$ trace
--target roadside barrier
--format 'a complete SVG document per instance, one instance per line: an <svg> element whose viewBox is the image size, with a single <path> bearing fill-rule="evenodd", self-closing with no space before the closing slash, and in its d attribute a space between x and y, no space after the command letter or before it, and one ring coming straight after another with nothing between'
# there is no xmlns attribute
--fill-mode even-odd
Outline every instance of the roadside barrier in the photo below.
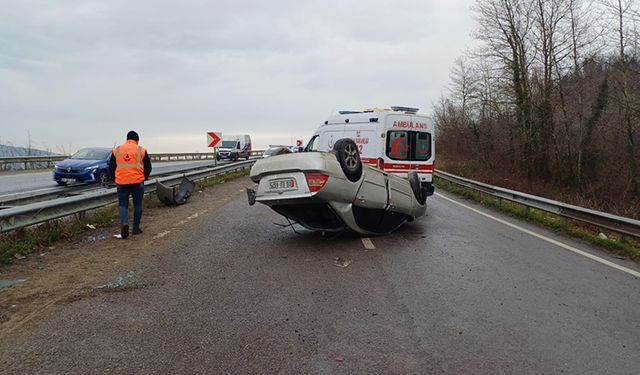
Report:
<svg viewBox="0 0 640 375"><path fill-rule="evenodd" d="M498 198L514 202L529 207L544 211L580 222L593 225L620 234L640 238L640 221L599 211L584 208L512 190L490 185L465 178L441 171L436 171L435 176L454 184Z"/></svg>
<svg viewBox="0 0 640 375"><path fill-rule="evenodd" d="M118 202L116 188L111 188L84 194L29 204L22 206L0 209L0 233L7 232L28 227L49 221L100 208ZM179 184L184 176L193 181L198 181L248 169L254 164L256 160L249 160L211 168L197 170L189 172L177 172L170 176L162 177L145 182L145 194L156 192L156 180L168 186Z"/></svg>

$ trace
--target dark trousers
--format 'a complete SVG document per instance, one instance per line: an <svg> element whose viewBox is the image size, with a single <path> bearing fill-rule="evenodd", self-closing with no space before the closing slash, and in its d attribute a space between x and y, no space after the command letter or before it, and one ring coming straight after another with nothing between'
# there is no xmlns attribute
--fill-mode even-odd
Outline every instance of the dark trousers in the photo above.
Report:
<svg viewBox="0 0 640 375"><path fill-rule="evenodd" d="M129 195L133 198L134 212L133 229L140 229L140 224L143 208L144 186L144 182L139 184L123 185L118 185L117 190L119 205L119 213L121 225L128 224L128 215Z"/></svg>

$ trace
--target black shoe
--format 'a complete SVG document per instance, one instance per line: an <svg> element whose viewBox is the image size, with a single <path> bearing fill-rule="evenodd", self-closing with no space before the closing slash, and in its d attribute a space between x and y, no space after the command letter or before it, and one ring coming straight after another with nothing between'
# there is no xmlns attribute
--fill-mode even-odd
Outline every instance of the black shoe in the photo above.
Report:
<svg viewBox="0 0 640 375"><path fill-rule="evenodd" d="M142 230L138 228L136 229L135 227L132 232L133 235L137 235L142 233Z"/></svg>
<svg viewBox="0 0 640 375"><path fill-rule="evenodd" d="M129 234L129 226L126 224L122 225L121 226L121 238L124 239L128 238Z"/></svg>

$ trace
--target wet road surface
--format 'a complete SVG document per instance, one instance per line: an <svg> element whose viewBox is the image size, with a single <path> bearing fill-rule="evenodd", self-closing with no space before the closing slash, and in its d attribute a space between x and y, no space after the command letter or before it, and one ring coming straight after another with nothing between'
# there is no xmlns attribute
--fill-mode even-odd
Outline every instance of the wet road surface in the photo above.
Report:
<svg viewBox="0 0 640 375"><path fill-rule="evenodd" d="M375 249L366 249L361 237L346 234L331 238L309 233L295 234L281 217L262 205L249 207L240 192L237 198L210 215L188 235L164 243L155 256L134 270L137 279L134 287L70 303L11 338L5 338L0 355L0 373L157 373L192 374L227 373L348 374L507 373L638 374L640 367L640 280L632 275L571 252L457 205L440 195L430 198L427 216L389 236L370 238ZM493 215L621 265L637 273L639 267L567 239L493 212Z"/></svg>

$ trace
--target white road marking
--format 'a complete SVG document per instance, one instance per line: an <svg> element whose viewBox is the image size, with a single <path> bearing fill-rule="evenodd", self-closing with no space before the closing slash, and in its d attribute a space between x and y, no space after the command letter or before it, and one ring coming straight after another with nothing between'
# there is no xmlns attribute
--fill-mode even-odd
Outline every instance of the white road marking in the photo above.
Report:
<svg viewBox="0 0 640 375"><path fill-rule="evenodd" d="M466 205L444 196L442 194L436 193L435 195L486 217L503 224L540 239L565 249L605 265L619 270L634 276L640 278L640 272L635 271L626 267L617 264L589 253L547 237L503 220Z"/></svg>
<svg viewBox="0 0 640 375"><path fill-rule="evenodd" d="M153 237L153 239L158 239L163 237L170 233L170 231L164 231L160 233Z"/></svg>
<svg viewBox="0 0 640 375"><path fill-rule="evenodd" d="M366 250L371 250L375 249L375 247L373 243L370 238L361 238L361 240Z"/></svg>

